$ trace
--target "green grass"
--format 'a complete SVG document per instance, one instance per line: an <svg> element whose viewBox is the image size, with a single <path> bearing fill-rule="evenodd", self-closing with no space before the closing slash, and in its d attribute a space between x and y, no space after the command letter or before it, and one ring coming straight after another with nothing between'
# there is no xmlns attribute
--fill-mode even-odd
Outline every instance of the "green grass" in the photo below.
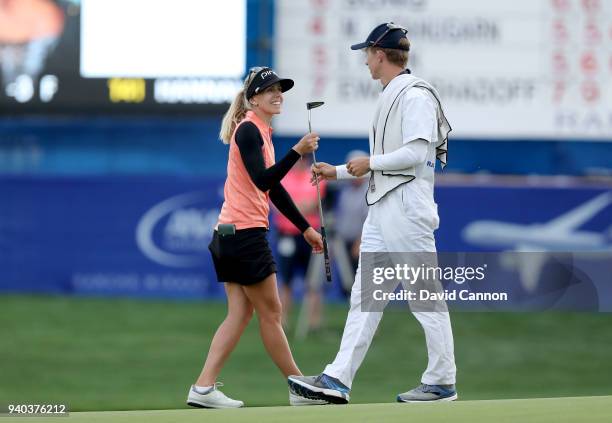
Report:
<svg viewBox="0 0 612 423"><path fill-rule="evenodd" d="M321 422L330 421L338 423L373 422L390 422L467 423L491 422L502 423L528 422L533 423L585 423L608 422L612 413L612 397L597 397L479 401L465 401L453 403L431 404L366 404L342 406L280 407L265 407L228 410L176 410L70 413L69 423L87 422L92 423L123 422L132 423L191 422L198 423L203 421L228 423L241 422L264 422L268 423L283 422ZM7 422L22 423L26 421L40 422L40 418L8 418Z"/></svg>
<svg viewBox="0 0 612 423"><path fill-rule="evenodd" d="M23 403L67 403L72 411L167 409L183 408L188 387L199 373L215 328L224 317L225 305L220 303L148 301L53 297L1 296L0 304L0 402ZM455 336L459 394L462 400L612 395L612 314L560 313L521 314L481 313L457 313L452 316ZM355 380L351 397L352 404L393 402L396 394L416 386L426 363L425 343L421 328L411 315L398 311L386 313L367 357ZM248 406L287 405L287 390L285 381L267 356L259 338L257 323L253 321L219 378L226 384L225 391L231 396L244 400ZM326 331L299 342L291 342L296 360L305 374L316 374L334 357L338 347L347 309L343 304L326 308Z"/></svg>

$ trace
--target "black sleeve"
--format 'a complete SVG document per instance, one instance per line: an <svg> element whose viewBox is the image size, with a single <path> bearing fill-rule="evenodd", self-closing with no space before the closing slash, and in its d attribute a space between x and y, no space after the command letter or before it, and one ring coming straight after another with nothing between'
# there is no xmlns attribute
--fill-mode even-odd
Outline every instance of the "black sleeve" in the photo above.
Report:
<svg viewBox="0 0 612 423"><path fill-rule="evenodd" d="M280 183L278 183L271 188L269 193L270 199L277 209L299 229L302 234L310 226L306 219L303 216L296 206L288 193Z"/></svg>
<svg viewBox="0 0 612 423"><path fill-rule="evenodd" d="M238 127L235 136L235 140L246 169L257 188L264 192L270 190L276 183L277 185L301 156L296 151L292 149L279 161L271 167L266 168L261 148L263 144L263 140L260 133L255 124L249 122L245 122Z"/></svg>

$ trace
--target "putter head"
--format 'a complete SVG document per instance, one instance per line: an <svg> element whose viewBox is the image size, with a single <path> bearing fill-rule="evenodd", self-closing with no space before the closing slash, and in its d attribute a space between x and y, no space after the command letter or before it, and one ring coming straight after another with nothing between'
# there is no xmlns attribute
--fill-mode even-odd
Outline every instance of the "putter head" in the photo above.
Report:
<svg viewBox="0 0 612 423"><path fill-rule="evenodd" d="M321 106L325 103L321 101L317 102L307 102L307 110L310 110Z"/></svg>

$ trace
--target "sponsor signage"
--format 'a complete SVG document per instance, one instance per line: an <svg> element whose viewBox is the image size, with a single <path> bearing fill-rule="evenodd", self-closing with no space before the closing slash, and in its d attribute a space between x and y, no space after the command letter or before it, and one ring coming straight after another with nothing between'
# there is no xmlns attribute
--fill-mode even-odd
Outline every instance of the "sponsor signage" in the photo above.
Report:
<svg viewBox="0 0 612 423"><path fill-rule="evenodd" d="M28 178L30 177L0 177L0 292L33 292L87 295L176 298L185 299L223 298L223 285L217 282L208 248L223 198L223 179L194 177L169 178L146 176ZM510 251L515 252L551 252L550 256L525 255L507 256L498 265L519 273L522 289L535 290L548 272L547 261L538 259L571 253L590 269L599 267L592 252L612 253L612 192L609 186L574 186L562 188L552 186L500 185L493 182L484 185L472 182L437 187L435 193L441 224L435 234L438 252L454 252L460 260L464 252ZM275 239L273 230L269 237L274 251ZM610 294L599 298L612 298Z"/></svg>

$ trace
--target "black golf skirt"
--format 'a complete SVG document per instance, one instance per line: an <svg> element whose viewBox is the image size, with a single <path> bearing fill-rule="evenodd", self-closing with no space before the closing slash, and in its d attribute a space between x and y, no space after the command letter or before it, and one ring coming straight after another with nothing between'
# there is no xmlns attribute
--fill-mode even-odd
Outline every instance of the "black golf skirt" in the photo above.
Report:
<svg viewBox="0 0 612 423"><path fill-rule="evenodd" d="M260 282L273 273L278 271L266 237L267 228L249 228L236 231L234 235L221 235L215 230L209 247L212 257L218 281L223 282L232 282L244 285L250 285Z"/></svg>

